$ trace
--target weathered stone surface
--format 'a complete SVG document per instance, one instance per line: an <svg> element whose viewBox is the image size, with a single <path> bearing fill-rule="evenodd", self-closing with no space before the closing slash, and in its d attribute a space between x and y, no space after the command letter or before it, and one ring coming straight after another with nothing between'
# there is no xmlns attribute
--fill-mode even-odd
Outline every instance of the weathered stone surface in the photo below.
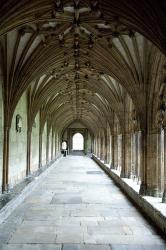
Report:
<svg viewBox="0 0 166 250"><path fill-rule="evenodd" d="M131 199L141 208L144 213L148 215L148 216L163 232L165 235L166 226L166 222L165 209L161 209L161 211L159 206L157 207L152 203L148 202L148 198L147 200L146 197L143 197L131 187L128 184L125 180L126 179L121 179L117 174L112 171L109 170L107 166L94 156L93 155L94 160L100 165L115 182L120 187L124 190L124 192L128 194ZM135 209L135 210L131 208L125 208L120 210L119 211L119 215L128 223L130 223L131 227L133 227L134 234L139 234L143 231L143 227L141 230L142 225L146 226L146 221L142 216L142 224L140 224L138 220L136 220L139 215L139 211ZM156 234L154 230L150 229L150 232L148 228L145 234ZM126 216L126 221L125 219Z"/></svg>
<svg viewBox="0 0 166 250"><path fill-rule="evenodd" d="M62 246L61 245L49 244L7 244L9 245L4 245L2 249L5 250L61 250Z"/></svg>
<svg viewBox="0 0 166 250"><path fill-rule="evenodd" d="M26 96L26 92L21 98L17 106L13 116L11 129L10 132L10 141L9 162L9 184L12 186L16 184L20 181L24 179L26 176L26 167L27 143L27 113ZM16 115L18 115L19 114L22 118L22 126L21 131L20 133L16 131Z"/></svg>
<svg viewBox="0 0 166 250"><path fill-rule="evenodd" d="M80 245L76 244L64 244L62 250L109 250L111 249L109 245L98 245L94 244L96 245L90 244L78 244Z"/></svg>
<svg viewBox="0 0 166 250"><path fill-rule="evenodd" d="M44 245L48 249L59 249L63 245L63 250L104 250L121 249L135 249L142 250L145 246L153 247L166 246L164 241L153 228L142 216L132 204L127 199L108 177L104 174L96 174L99 169L95 162L86 157L78 156L69 156L64 158L57 164L51 168L42 180L31 193L10 216L1 228L1 234L3 238L4 249L11 249L18 246L18 249L43 249ZM8 225L15 223L8 232ZM87 171L93 171L94 174L87 174ZM71 202L72 199L78 202Z"/></svg>

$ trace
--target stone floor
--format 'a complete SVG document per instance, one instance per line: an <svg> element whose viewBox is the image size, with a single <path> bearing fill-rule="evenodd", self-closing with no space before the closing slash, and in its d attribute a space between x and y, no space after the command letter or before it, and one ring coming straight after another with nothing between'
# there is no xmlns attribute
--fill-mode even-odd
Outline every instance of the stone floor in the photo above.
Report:
<svg viewBox="0 0 166 250"><path fill-rule="evenodd" d="M121 192L107 176L90 158L83 156L68 156L63 158L47 176L44 182L39 185L10 216L0 227L0 247L4 250L72 250L162 250L166 249L166 244L162 238Z"/></svg>

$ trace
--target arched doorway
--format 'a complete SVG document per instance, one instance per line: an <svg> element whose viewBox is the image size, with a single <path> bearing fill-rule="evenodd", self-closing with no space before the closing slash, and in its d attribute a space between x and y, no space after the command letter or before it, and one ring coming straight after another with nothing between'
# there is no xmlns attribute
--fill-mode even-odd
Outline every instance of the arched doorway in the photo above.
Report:
<svg viewBox="0 0 166 250"><path fill-rule="evenodd" d="M75 151L83 151L84 149L84 138L82 134L80 133L76 133L73 135L72 142L72 150Z"/></svg>
<svg viewBox="0 0 166 250"><path fill-rule="evenodd" d="M62 143L62 150L67 150L67 143L68 142L64 141Z"/></svg>

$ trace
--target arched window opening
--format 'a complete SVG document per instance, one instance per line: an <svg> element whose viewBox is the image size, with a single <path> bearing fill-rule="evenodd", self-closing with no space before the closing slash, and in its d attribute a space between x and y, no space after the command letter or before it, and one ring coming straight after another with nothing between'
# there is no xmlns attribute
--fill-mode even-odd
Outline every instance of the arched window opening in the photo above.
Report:
<svg viewBox="0 0 166 250"><path fill-rule="evenodd" d="M62 150L66 150L67 148L67 143L68 142L64 141L62 143Z"/></svg>
<svg viewBox="0 0 166 250"><path fill-rule="evenodd" d="M75 150L84 150L84 139L82 135L83 134L77 133L75 135L74 133L73 140L72 146L73 145L72 149Z"/></svg>

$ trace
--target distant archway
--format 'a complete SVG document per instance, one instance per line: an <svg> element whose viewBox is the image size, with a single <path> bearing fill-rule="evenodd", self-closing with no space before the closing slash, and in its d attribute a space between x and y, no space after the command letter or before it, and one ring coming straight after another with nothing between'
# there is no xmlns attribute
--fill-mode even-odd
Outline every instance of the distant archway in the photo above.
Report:
<svg viewBox="0 0 166 250"><path fill-rule="evenodd" d="M77 133L73 135L72 142L72 150L84 150L84 138L82 134L81 133Z"/></svg>
<svg viewBox="0 0 166 250"><path fill-rule="evenodd" d="M62 150L67 150L67 143L68 142L64 141L62 143Z"/></svg>

